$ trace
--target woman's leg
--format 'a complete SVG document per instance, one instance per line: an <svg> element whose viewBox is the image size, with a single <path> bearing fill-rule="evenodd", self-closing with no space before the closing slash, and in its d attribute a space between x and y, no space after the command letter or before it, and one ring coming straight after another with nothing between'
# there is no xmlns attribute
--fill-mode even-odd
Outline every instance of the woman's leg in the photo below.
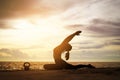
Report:
<svg viewBox="0 0 120 80"><path fill-rule="evenodd" d="M85 68L83 67L88 68L96 68L94 66L90 64L86 65L78 64L80 65L76 65L75 68L79 69L77 68Z"/></svg>
<svg viewBox="0 0 120 80"><path fill-rule="evenodd" d="M44 67L45 70L60 70L64 68L56 64L45 64Z"/></svg>
<svg viewBox="0 0 120 80"><path fill-rule="evenodd" d="M85 68L96 68L94 66L90 64L86 65L81 64L77 65L74 65L70 64L63 60L62 63L62 67L65 69L72 69Z"/></svg>

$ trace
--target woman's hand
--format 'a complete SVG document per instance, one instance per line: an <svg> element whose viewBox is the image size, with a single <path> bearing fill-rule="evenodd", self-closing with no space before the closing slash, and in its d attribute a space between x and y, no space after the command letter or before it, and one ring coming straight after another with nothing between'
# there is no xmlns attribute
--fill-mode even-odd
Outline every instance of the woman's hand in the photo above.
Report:
<svg viewBox="0 0 120 80"><path fill-rule="evenodd" d="M81 35L79 34L83 31L77 31L76 30L75 35Z"/></svg>

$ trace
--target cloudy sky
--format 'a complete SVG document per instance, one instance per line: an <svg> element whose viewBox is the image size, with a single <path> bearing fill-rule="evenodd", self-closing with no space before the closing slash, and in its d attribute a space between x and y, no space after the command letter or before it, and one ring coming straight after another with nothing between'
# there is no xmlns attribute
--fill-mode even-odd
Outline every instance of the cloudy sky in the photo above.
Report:
<svg viewBox="0 0 120 80"><path fill-rule="evenodd" d="M100 61L116 61L120 62L120 9L120 0L0 0L0 61L53 61L53 54L52 50L58 45L61 43L64 38L76 31L81 30L82 30L81 36L77 36L70 42L73 47L70 57L69 61L95 61L93 62ZM62 56L64 59L64 54Z"/></svg>

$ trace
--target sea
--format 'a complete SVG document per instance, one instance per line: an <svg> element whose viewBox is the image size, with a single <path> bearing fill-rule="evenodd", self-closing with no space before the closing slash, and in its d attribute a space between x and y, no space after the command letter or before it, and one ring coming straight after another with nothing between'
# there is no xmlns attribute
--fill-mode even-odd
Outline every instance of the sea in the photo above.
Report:
<svg viewBox="0 0 120 80"><path fill-rule="evenodd" d="M120 68L120 62L71 62L69 63L74 65L83 64L91 64L97 68ZM0 70L24 70L24 63L26 62L0 62ZM29 68L31 69L29 70L44 70L44 69L43 65L48 64L55 64L52 62L29 62L30 64Z"/></svg>

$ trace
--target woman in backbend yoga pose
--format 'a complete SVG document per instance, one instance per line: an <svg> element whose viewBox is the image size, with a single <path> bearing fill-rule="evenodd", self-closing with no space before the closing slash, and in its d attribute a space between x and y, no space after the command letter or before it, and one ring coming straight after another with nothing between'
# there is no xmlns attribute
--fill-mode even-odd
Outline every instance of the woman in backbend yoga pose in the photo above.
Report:
<svg viewBox="0 0 120 80"><path fill-rule="evenodd" d="M68 63L61 58L62 53L66 52L66 53L65 57L67 61L69 59L69 55L70 53L69 52L71 51L72 47L69 43L73 38L74 36L78 35L83 31L76 31L76 32L70 35L66 38L64 39L62 43L55 48L54 47L53 54L55 62L55 64L46 64L45 63L44 68L49 70L52 69L76 69L86 67L90 68L94 68L95 67L90 64L86 65L80 65L82 64L78 65L73 65Z"/></svg>

